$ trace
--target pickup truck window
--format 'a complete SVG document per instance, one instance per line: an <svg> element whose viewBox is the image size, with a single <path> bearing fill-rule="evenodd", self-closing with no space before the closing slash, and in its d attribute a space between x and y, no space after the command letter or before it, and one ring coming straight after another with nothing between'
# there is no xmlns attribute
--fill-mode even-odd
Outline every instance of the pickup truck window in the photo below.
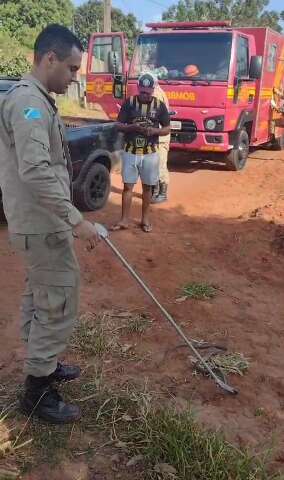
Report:
<svg viewBox="0 0 284 480"><path fill-rule="evenodd" d="M91 72L94 73L114 73L114 61L116 64L116 73L122 73L122 51L121 38L117 36L112 37L104 36L95 38L92 51Z"/></svg>
<svg viewBox="0 0 284 480"><path fill-rule="evenodd" d="M248 77L249 73L249 50L248 39L244 37L240 36L239 36L237 40L237 74L238 78Z"/></svg>

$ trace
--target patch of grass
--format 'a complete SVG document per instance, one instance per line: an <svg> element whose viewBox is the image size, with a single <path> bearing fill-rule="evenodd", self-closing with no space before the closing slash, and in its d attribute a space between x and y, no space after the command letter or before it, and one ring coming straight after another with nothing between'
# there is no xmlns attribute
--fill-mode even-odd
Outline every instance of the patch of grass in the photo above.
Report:
<svg viewBox="0 0 284 480"><path fill-rule="evenodd" d="M126 332L132 334L142 334L152 325L152 321L147 315L143 314L138 314L130 317L128 323L125 328Z"/></svg>
<svg viewBox="0 0 284 480"><path fill-rule="evenodd" d="M183 291L186 296L193 299L199 300L203 300L210 299L216 296L218 290L215 286L205 283L200 283L192 282L187 284L183 287Z"/></svg>
<svg viewBox="0 0 284 480"><path fill-rule="evenodd" d="M183 412L177 411L174 404L163 408L163 402L152 393L132 385L117 390L106 385L100 377L99 385L95 380L93 371L83 383L72 382L63 386L63 397L80 405L83 412L82 420L74 425L51 426L34 419L30 421L22 437L22 443L31 438L34 442L17 452L17 461L23 471L29 471L34 467L45 462L53 465L67 458L81 458L93 465L95 451L101 449L104 444L114 452L118 451L126 458L130 458L128 470L134 466L133 479L138 478L145 480L187 480L191 479L210 480L280 480L280 476L267 474L265 462L258 457L254 457L244 450L239 450L225 441L220 434L206 431L199 426L190 408ZM122 473L124 468L121 464Z"/></svg>
<svg viewBox="0 0 284 480"><path fill-rule="evenodd" d="M5 457L7 453L11 451L12 444L10 440L10 432L7 426L6 425L5 421L7 417L7 413L3 412L1 413L0 414L0 459L1 457Z"/></svg>
<svg viewBox="0 0 284 480"><path fill-rule="evenodd" d="M125 343L121 337L125 334L143 334L147 328L151 327L152 321L148 314L126 311L106 311L98 314L87 313L81 316L78 323L71 340L71 346L82 354L88 356L102 357L107 354L124 358L135 359L135 354L132 345Z"/></svg>
<svg viewBox="0 0 284 480"><path fill-rule="evenodd" d="M178 413L168 410L160 411L150 411L148 415L140 424L140 429L136 431L136 440L144 442L139 449L152 466L163 463L170 465L175 468L177 474L176 478L183 480L193 479L222 480L232 479L237 480L257 480L269 478L262 464L246 452L238 450L223 439L219 434L203 431L196 422L191 412ZM149 478L159 478L156 472L150 471Z"/></svg>
<svg viewBox="0 0 284 480"><path fill-rule="evenodd" d="M25 436L31 437L33 441L29 448L26 448L18 458L18 462L23 472L28 472L34 467L46 462L50 465L56 465L71 454L72 454L72 448L70 444L70 437L73 426L71 425L65 425L55 426L47 424L35 418L32 418L28 426Z"/></svg>
<svg viewBox="0 0 284 480"><path fill-rule="evenodd" d="M79 117L91 119L95 120L100 119L100 120L107 119L106 115L103 112L99 107L95 110L90 110L80 105L77 101L67 97L63 96L57 96L57 103L59 110L61 116L74 117Z"/></svg>
<svg viewBox="0 0 284 480"><path fill-rule="evenodd" d="M79 351L80 353L91 356L91 355L100 357L114 348L115 339L108 336L107 327L105 322L106 318L105 315L97 316L90 314L84 314L80 319L73 334L71 341L71 347Z"/></svg>
<svg viewBox="0 0 284 480"><path fill-rule="evenodd" d="M216 369L221 371L225 375L230 373L237 374L241 376L248 370L249 366L249 361L245 358L243 354L239 353L229 353L225 354L213 355L209 361L209 364L212 369Z"/></svg>
<svg viewBox="0 0 284 480"><path fill-rule="evenodd" d="M20 472L17 466L18 460L23 453L32 442L31 438L22 439L22 435L23 431L18 429L14 417L13 422L14 425L11 428L8 418L15 411L11 410L0 412L0 480L12 480L16 479L20 476Z"/></svg>
<svg viewBox="0 0 284 480"><path fill-rule="evenodd" d="M266 416L266 412L264 408L262 407L258 407L255 409L254 416L259 417Z"/></svg>
<svg viewBox="0 0 284 480"><path fill-rule="evenodd" d="M61 116L75 116L79 115L82 111L83 110L80 106L79 103L74 100L70 99L66 97L62 96L57 98L57 103Z"/></svg>
<svg viewBox="0 0 284 480"><path fill-rule="evenodd" d="M246 451L237 449L226 441L220 434L204 430L197 422L189 406L185 411L181 412L164 400L147 390L130 384L116 387L107 384L103 374L105 355L122 355L119 343L119 334L128 330L130 324L132 333L138 333L149 325L143 319L133 316L129 317L128 312L121 312L119 316L113 312L105 312L99 315L85 314L81 318L72 340L73 346L86 357L93 355L99 358L89 363L82 380L62 385L60 389L65 400L80 405L83 415L81 421L73 425L51 426L34 419L26 421L23 417L16 418L18 434L12 446L17 447L16 461L24 473L43 463L54 465L68 458L79 458L93 466L95 459L94 454L97 450L103 452L104 445L108 446L108 452L119 453L124 458L129 458L128 467L122 462L120 466L122 477L134 467L132 479L150 480L280 480L280 476L267 474L265 458L254 457ZM241 369L240 358L234 358L238 362L226 364L229 369ZM5 403L8 402L8 393L4 388ZM112 385L117 383L112 378ZM7 421L3 416L2 423Z"/></svg>
<svg viewBox="0 0 284 480"><path fill-rule="evenodd" d="M116 323L121 323L114 331L121 331L122 333L137 334L143 334L152 324L153 320L151 316L146 312L142 312L121 310L112 310L104 313L112 319L114 319Z"/></svg>
<svg viewBox="0 0 284 480"><path fill-rule="evenodd" d="M225 376L229 374L237 374L241 376L248 370L249 366L249 362L247 358L245 358L243 354L239 353L223 353L219 354L213 354L210 358L206 359L206 362L211 368L214 371L218 374L218 372ZM192 359L192 363L198 366L198 370L202 371L203 373L207 374L207 372L202 364L196 359Z"/></svg>
<svg viewBox="0 0 284 480"><path fill-rule="evenodd" d="M129 393L122 395L108 395L102 403L96 414L96 423L102 428L109 431L110 436L118 447L127 452L130 457L142 459L143 479L159 480L168 478L182 480L196 479L217 480L270 480L280 478L276 476L272 477L266 472L264 463L247 452L239 450L224 440L220 434L205 431L199 426L190 410L180 413L173 409L154 409L150 395Z"/></svg>

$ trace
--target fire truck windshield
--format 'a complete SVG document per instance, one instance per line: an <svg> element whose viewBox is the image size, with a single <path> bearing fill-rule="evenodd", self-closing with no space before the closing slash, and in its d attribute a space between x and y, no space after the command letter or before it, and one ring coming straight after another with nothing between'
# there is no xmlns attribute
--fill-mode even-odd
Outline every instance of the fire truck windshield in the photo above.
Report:
<svg viewBox="0 0 284 480"><path fill-rule="evenodd" d="M130 68L130 78L137 78L142 72L149 71L155 73L160 80L190 80L227 81L231 56L232 34L229 32L208 32L172 33L154 34L146 34L140 36L134 53Z"/></svg>

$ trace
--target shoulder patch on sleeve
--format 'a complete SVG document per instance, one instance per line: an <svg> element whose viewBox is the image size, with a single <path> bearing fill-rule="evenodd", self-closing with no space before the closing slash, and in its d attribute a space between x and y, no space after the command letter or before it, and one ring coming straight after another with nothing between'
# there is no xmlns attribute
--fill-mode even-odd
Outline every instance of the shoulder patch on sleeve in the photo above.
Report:
<svg viewBox="0 0 284 480"><path fill-rule="evenodd" d="M26 108L25 108L23 112L26 120L39 120L42 118L42 114L41 110L36 108L30 107Z"/></svg>

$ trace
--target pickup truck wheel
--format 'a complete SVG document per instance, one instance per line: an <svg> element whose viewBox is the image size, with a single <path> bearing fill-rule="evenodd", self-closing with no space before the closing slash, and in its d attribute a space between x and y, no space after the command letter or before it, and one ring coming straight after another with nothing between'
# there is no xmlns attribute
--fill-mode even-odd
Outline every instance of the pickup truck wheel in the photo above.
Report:
<svg viewBox="0 0 284 480"><path fill-rule="evenodd" d="M74 197L76 205L83 211L90 211L97 210L103 207L107 201L110 191L110 175L108 169L104 165L99 163L94 163L90 168L85 175L83 180L74 193Z"/></svg>
<svg viewBox="0 0 284 480"><path fill-rule="evenodd" d="M227 166L227 170L236 171L243 169L247 161L248 156L249 152L249 143L250 143L248 134L246 130L242 129L239 133L237 139L235 147L230 151L228 155L226 155L225 160Z"/></svg>

